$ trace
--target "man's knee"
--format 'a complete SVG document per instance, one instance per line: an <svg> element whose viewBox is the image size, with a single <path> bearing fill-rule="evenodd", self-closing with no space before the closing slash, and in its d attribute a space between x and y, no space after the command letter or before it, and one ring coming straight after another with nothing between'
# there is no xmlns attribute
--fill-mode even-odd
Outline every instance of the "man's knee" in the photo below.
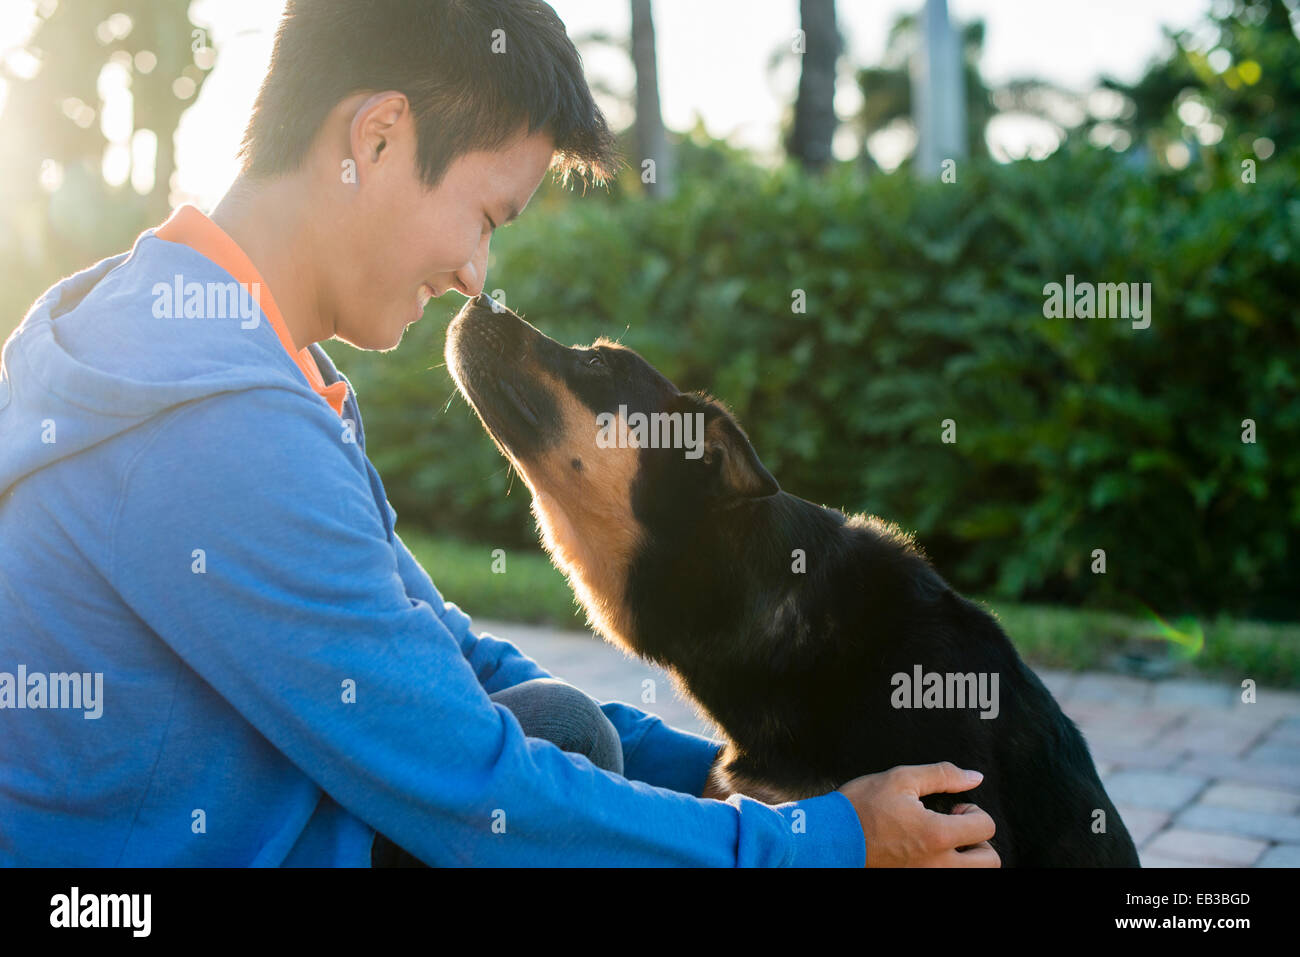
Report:
<svg viewBox="0 0 1300 957"><path fill-rule="evenodd" d="M489 699L508 708L514 715L526 735L551 741L563 750L583 754L597 766L614 773L623 774L623 764L621 743L616 730L595 701L579 689L558 679L545 678L531 680L491 695Z"/></svg>

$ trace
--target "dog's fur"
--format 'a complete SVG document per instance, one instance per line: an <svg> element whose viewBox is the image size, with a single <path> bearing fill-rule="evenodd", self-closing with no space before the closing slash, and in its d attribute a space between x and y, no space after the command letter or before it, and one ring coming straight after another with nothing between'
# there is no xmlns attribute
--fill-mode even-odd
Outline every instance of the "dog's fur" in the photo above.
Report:
<svg viewBox="0 0 1300 957"><path fill-rule="evenodd" d="M827 793L853 778L897 766L945 761L984 772L984 782L971 792L925 797L926 806L943 812L968 801L989 812L997 826L993 844L1005 866L1138 866L1136 847L1102 786L1082 736L989 614L951 589L904 533L877 518L845 515L782 492L729 412L708 396L682 393L635 353L602 339L591 347L565 348L486 296L469 301L448 328L446 356L460 390L529 487L544 544L573 587L594 628L620 647L669 668L682 689L727 736L714 785L773 803ZM701 413L705 424L703 455L693 459L680 448L601 448L596 415L619 411ZM893 675L926 672L998 675L1000 713L990 721L972 709L895 708ZM805 556L806 571L797 571L796 549Z"/></svg>

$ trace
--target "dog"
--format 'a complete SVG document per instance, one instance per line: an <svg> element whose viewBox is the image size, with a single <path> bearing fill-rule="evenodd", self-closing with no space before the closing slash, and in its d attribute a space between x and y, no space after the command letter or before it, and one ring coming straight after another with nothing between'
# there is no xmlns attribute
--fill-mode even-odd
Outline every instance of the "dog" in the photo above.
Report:
<svg viewBox="0 0 1300 957"><path fill-rule="evenodd" d="M946 761L983 772L983 782L969 793L925 796L925 806L947 814L958 803L977 803L997 824L992 844L1004 866L1139 866L1135 845L1099 778L1085 741L991 615L950 588L908 536L881 518L845 515L784 492L760 460L745 433L725 405L702 393L684 393L632 350L603 339L588 347L564 347L488 296L469 300L448 326L445 357L458 388L528 487L543 544L570 584L595 630L622 649L669 669L681 691L724 732L725 747L713 773L715 789L776 803L825 794L856 777L900 766Z"/></svg>

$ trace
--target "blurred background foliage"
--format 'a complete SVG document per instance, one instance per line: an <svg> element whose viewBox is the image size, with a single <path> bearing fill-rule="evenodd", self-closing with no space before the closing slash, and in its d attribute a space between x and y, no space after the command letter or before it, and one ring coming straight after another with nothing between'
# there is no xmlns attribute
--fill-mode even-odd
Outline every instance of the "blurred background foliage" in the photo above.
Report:
<svg viewBox="0 0 1300 957"><path fill-rule="evenodd" d="M960 29L968 153L951 183L919 177L909 163L884 174L864 151L857 161L825 160L835 115L804 85L785 139L791 158L775 169L696 130L664 132L648 89L638 90L638 123L624 134L628 156L661 155L638 144L661 138L672 147L671 178L644 184L637 168L580 197L547 183L522 219L494 239L487 287L558 340L584 343L605 334L639 350L682 388L708 390L731 405L785 490L838 508L874 511L909 528L956 587L1003 598L1179 613L1227 612L1287 620L1300 618L1300 326L1294 303L1300 235L1300 56L1292 5L1278 0L1224 0L1204 26L1217 39L1207 46L1176 35L1171 54L1131 86L1111 81L1083 95L1030 79L993 88L978 76L983 24ZM5 128L32 131L0 140L0 338L52 281L122 249L168 215L174 130L217 56L183 4L141 0L41 2L42 23L29 48L3 60ZM455 295L434 303L397 352L373 355L330 342L329 349L360 394L370 451L405 528L536 551L526 487L515 481L441 368L444 325L462 301ZM918 43L916 18L899 19L883 63L855 70L864 106L848 121L865 141L912 111L907 59ZM1123 319L1044 319L1045 283L1151 282L1151 328L1136 331ZM1059 130L1060 147L1045 159L995 163L986 144L986 127L1000 112L1038 115ZM636 0L632 55L640 82L654 72L653 27L645 0ZM131 85L135 113L124 134L104 119L106 76ZM826 38L834 34L834 3L805 0L800 12ZM1106 549L1107 574L1091 574L1091 552ZM941 421L956 420L957 444L940 442ZM1254 419L1259 441L1242 443L1242 419ZM840 48L829 40L805 53L835 58ZM793 290L806 292L807 312L791 311ZM804 108L824 122L798 122Z"/></svg>
<svg viewBox="0 0 1300 957"><path fill-rule="evenodd" d="M570 203L523 219L495 242L488 287L504 289L506 302L563 343L610 336L639 351L683 389L706 389L729 403L785 490L830 506L881 513L912 530L953 583L1003 596L1114 604L1136 599L1167 608L1294 616L1300 565L1300 321L1293 306L1300 227L1296 156L1279 153L1250 185L1230 177L1202 189L1184 176L1133 167L1098 149L1070 146L1043 162L967 165L955 184L918 185L907 177L865 177L849 166L813 179L792 166L768 173L714 143L681 150L679 193L663 202ZM442 368L441 338L455 302L411 329L401 350L381 356L330 345L357 388L366 417L368 448L404 521L503 545L533 542L526 489L508 471ZM1043 319L1043 285L1069 273L1082 280L1152 282L1152 326L1140 332L1124 319ZM940 443L941 420L957 421L957 444ZM1090 573L1094 548L1108 552L1107 575ZM807 314L792 313L792 289L807 292ZM1244 418L1257 421L1259 442L1242 443Z"/></svg>
<svg viewBox="0 0 1300 957"><path fill-rule="evenodd" d="M815 177L793 162L771 171L697 131L678 140L676 195L649 202L621 177L611 191L574 199L551 187L494 245L487 287L553 337L570 344L608 335L641 352L682 388L708 390L730 404L784 489L819 503L882 514L912 531L957 587L1006 598L1295 619L1300 607L1300 324L1294 305L1300 237L1298 122L1300 46L1281 4L1239 5L1217 20L1232 73L1199 70L1203 56L1180 44L1122 104L1068 130L1061 148L1046 160L996 164L979 155L961 165L955 183L929 183L844 162ZM505 546L535 543L526 494L454 389L440 356L445 322L462 301L451 295L390 355L363 354L335 342L330 349L357 387L367 419L369 450L405 523ZM1140 331L1121 319L1045 319L1043 286L1076 281L1152 283L1151 327ZM957 421L957 444L940 442L941 421ZM1092 551L1106 550L1107 574L1092 574ZM1243 443L1243 419L1255 420L1259 441ZM794 289L807 293L807 313L792 312Z"/></svg>
<svg viewBox="0 0 1300 957"><path fill-rule="evenodd" d="M27 308L52 282L130 246L140 232L167 219L174 166L174 133L185 110L193 103L217 58L203 27L189 19L188 4L141 0L42 0L36 6L39 26L31 42L0 57L4 136L0 136L0 209L0 338L7 337ZM129 88L129 97L114 95Z"/></svg>

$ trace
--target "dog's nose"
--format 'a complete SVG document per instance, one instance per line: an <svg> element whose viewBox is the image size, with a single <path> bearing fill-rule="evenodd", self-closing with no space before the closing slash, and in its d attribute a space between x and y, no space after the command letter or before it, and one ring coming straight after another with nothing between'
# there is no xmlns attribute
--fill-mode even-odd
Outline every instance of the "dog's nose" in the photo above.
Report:
<svg viewBox="0 0 1300 957"><path fill-rule="evenodd" d="M498 313L502 311L498 301L491 296L485 293L481 293L472 300L473 308L478 309L488 310L494 313Z"/></svg>
<svg viewBox="0 0 1300 957"><path fill-rule="evenodd" d="M498 311L494 306L494 300L486 294L481 294L467 299L458 312L458 316L467 316L483 313L494 313Z"/></svg>

